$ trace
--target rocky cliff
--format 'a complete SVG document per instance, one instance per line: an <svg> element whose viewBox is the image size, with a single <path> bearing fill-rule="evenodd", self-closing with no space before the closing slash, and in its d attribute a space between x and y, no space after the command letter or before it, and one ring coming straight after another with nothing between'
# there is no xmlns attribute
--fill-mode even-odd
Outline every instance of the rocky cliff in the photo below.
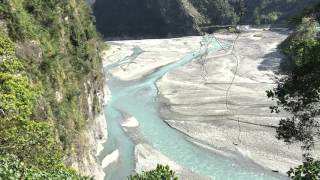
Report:
<svg viewBox="0 0 320 180"><path fill-rule="evenodd" d="M104 76L102 70L102 60L100 55L105 46L96 33L96 29L94 25L94 18L91 14L91 10L86 0L70 0L66 1L54 0L0 0L0 74L0 109L2 113L0 117L1 124L0 131L0 161L12 156L23 162L29 167L33 167L42 174L49 175L39 179L52 179L51 175L58 179L70 179L67 173L60 176L56 172L75 171L68 169L71 165L82 174L90 176L95 175L101 177L102 171L95 158L97 141L105 138L106 128L102 105L105 96L104 89ZM0 169L0 178L8 179ZM5 161L10 165L13 161ZM25 85L20 82L21 77ZM31 173L32 177L37 173Z"/></svg>

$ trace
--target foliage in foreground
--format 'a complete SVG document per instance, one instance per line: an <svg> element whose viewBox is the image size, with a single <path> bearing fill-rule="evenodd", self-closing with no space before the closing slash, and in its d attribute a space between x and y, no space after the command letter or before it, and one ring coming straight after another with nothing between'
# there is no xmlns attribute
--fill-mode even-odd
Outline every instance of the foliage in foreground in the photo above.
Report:
<svg viewBox="0 0 320 180"><path fill-rule="evenodd" d="M28 77L22 62L15 56L15 44L7 37L0 33L0 178L5 180L10 179L83 179L86 177L81 177L73 170L67 167L63 163L63 156L62 149L59 143L55 140L54 129L50 122L38 121L32 119L32 115L36 99L42 94L41 88L32 82Z"/></svg>
<svg viewBox="0 0 320 180"><path fill-rule="evenodd" d="M300 26L298 26L297 31L290 36L280 47L282 51L287 57L286 62L290 62L286 64L288 74L279 80L276 88L267 92L268 97L276 100L277 104L278 105L271 107L272 112L278 113L282 109L293 116L281 120L277 130L278 138L284 140L289 143L296 141L304 142L304 149L308 150L313 147L314 141L320 137L320 124L315 118L320 115L319 107L320 101L320 78L320 41L316 36L318 23L312 18L303 18Z"/></svg>
<svg viewBox="0 0 320 180"><path fill-rule="evenodd" d="M88 153L88 147L85 143L87 138L84 133L88 126L96 115L101 112L100 96L102 92L103 78L102 74L100 53L103 47L102 42L97 35L91 10L85 0L0 0L0 33L1 37L0 54L1 71L0 82L0 121L0 151L15 155L21 160L29 165L34 166L42 170L55 164L59 164L64 159L67 164L77 161L81 161ZM5 41L3 36L7 36Z"/></svg>
<svg viewBox="0 0 320 180"><path fill-rule="evenodd" d="M57 180L67 179L78 180L89 180L89 178L87 177L82 177L77 174L74 170L69 168L62 164L58 165L54 168L51 168L47 170L42 170L35 168L27 166L24 162L20 161L19 158L13 155L7 155L1 155L0 158L0 179L7 180L25 179L32 180L50 180L48 179Z"/></svg>
<svg viewBox="0 0 320 180"><path fill-rule="evenodd" d="M156 169L151 171L143 172L140 174L136 174L129 177L128 176L128 180L178 180L178 177L175 176L175 172L168 167L170 166L157 165Z"/></svg>
<svg viewBox="0 0 320 180"><path fill-rule="evenodd" d="M293 180L319 180L320 178L320 161L309 160L309 161L304 162L303 165L301 165L293 169L290 169L290 171L288 171L288 176Z"/></svg>
<svg viewBox="0 0 320 180"><path fill-rule="evenodd" d="M281 51L287 56L281 68L288 74L284 77L279 79L277 87L267 92L268 97L276 101L277 105L270 107L272 112L279 113L282 109L293 116L281 120L277 129L277 135L278 139L282 139L286 142L291 143L298 141L303 143L302 147L305 151L303 155L305 158L305 162L301 165L288 171L288 176L294 180L316 180L320 179L320 161L312 159L312 155L310 150L314 148L314 144L320 137L320 123L317 119L320 114L319 108L320 100L320 46L320 40L317 36L319 24L316 20L319 20L319 11L309 11L308 17L301 18L300 22L295 32L288 37L280 46ZM316 8L319 8L319 4Z"/></svg>

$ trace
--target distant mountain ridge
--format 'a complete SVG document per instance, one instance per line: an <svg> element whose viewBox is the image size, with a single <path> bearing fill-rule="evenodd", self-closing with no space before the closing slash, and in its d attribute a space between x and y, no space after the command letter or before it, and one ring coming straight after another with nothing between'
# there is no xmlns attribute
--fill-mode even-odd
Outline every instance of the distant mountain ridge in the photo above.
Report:
<svg viewBox="0 0 320 180"><path fill-rule="evenodd" d="M129 0L95 0L93 7L96 18L98 30L106 37L145 37L152 36L163 37L179 35L188 35L199 34L200 30L199 26L205 24L213 24L215 25L240 23L245 24L262 24L283 23L290 18L302 12L304 8L315 5L320 0L288 0L284 1L274 0Z"/></svg>

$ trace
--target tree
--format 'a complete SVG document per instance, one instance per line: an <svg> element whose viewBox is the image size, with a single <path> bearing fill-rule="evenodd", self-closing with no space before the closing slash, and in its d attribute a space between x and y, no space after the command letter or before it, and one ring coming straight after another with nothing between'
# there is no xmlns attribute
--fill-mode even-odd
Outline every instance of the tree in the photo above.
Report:
<svg viewBox="0 0 320 180"><path fill-rule="evenodd" d="M320 161L315 161L312 159L309 160L303 163L303 165L301 165L295 168L290 169L290 171L288 171L288 176L293 180L319 180L320 178Z"/></svg>
<svg viewBox="0 0 320 180"><path fill-rule="evenodd" d="M315 140L320 139L320 123L315 118L320 115L319 105L320 101L320 93L319 95L320 87L320 40L315 38L316 34L315 27L317 23L314 22L310 19L304 18L301 25L298 26L297 31L290 36L280 47L282 51L287 57L286 61L290 61L290 66L287 76L284 77L278 80L276 88L267 92L268 97L276 101L278 105L270 107L272 112L276 112L277 113L283 110L293 115L292 116L281 120L278 128L277 129L277 136L279 139L283 139L287 142L299 141L304 142L304 149L309 150L313 145Z"/></svg>
<svg viewBox="0 0 320 180"><path fill-rule="evenodd" d="M287 173L290 178L294 180L318 180L320 177L320 162L313 159L310 150L314 147L314 143L320 140L320 123L317 118L320 116L320 78L320 40L316 37L318 24L313 18L302 18L301 23L297 28L295 32L291 35L279 46L281 50L286 56L285 62L287 63L282 64L282 69L285 69L287 73L285 77L280 78L277 83L277 87L267 92L267 96L276 101L277 105L270 107L271 112L279 113L282 109L292 115L291 116L280 120L277 130L277 138L282 139L286 142L290 143L298 141L303 143L302 147L305 151L303 155L305 159L303 164L295 168L291 169ZM283 68L284 65L289 65L289 67Z"/></svg>
<svg viewBox="0 0 320 180"><path fill-rule="evenodd" d="M246 5L244 1L245 0L236 0L234 4L234 8L237 13L237 14L239 17L239 22L242 23L243 19L241 19L245 16L246 12L247 8L246 10Z"/></svg>
<svg viewBox="0 0 320 180"><path fill-rule="evenodd" d="M128 177L128 180L178 180L178 177L175 176L175 172L172 170L170 170L169 166L157 165L156 169L151 171L143 172L140 174L136 174Z"/></svg>

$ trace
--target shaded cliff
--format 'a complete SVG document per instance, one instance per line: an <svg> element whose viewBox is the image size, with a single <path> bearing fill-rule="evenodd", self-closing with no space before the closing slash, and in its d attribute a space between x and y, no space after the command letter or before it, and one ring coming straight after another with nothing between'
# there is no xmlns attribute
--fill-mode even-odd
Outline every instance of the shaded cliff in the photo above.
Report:
<svg viewBox="0 0 320 180"><path fill-rule="evenodd" d="M95 17L96 15L97 26L98 30L106 37L123 36L158 36L163 37L172 34L194 34L198 32L194 18L184 7L179 0L129 0L131 1L123 0L98 0L93 6Z"/></svg>
<svg viewBox="0 0 320 180"><path fill-rule="evenodd" d="M146 37L150 36L157 37L163 37L167 36L199 34L201 25L214 25L235 24L239 23L244 24L284 24L291 18L297 15L307 7L312 6L320 0L292 0L288 1L270 0L129 0L97 0L93 6L94 13L98 30L106 37Z"/></svg>

